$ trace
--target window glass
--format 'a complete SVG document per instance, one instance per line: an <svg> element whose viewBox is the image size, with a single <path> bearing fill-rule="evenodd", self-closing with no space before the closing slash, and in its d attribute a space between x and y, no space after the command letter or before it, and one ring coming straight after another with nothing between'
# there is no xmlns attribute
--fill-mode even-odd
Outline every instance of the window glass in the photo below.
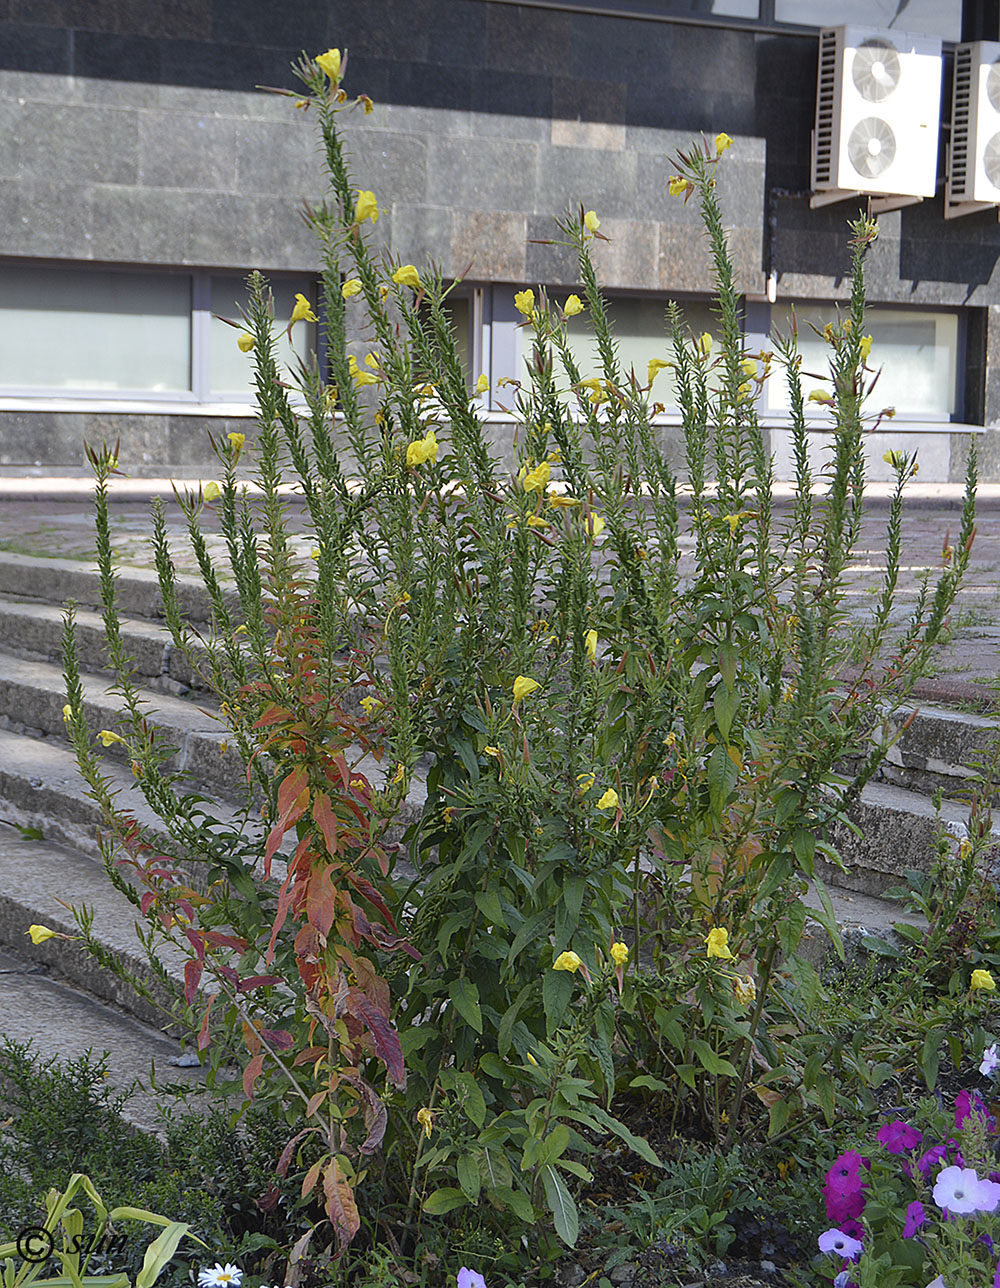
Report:
<svg viewBox="0 0 1000 1288"><path fill-rule="evenodd" d="M936 36L949 41L961 40L961 0L775 0L775 21L816 27L852 25Z"/></svg>
<svg viewBox="0 0 1000 1288"><path fill-rule="evenodd" d="M617 340L620 365L625 376L633 369L641 383L646 383L649 362L654 359L669 361L674 353L666 316L667 301L660 299L610 298L606 301L611 322ZM585 311L568 320L567 332L572 352L584 378L601 377L601 365L589 313ZM686 324L693 336L699 337L706 332L718 340L719 321L707 302L687 301L681 305ZM669 367L656 375L652 389L652 398L668 406L677 404L672 371Z"/></svg>
<svg viewBox="0 0 1000 1288"><path fill-rule="evenodd" d="M457 354L465 374L467 384L471 387L478 374L472 372L472 302L470 298L452 293L443 302L443 310L450 319L455 333Z"/></svg>
<svg viewBox="0 0 1000 1288"><path fill-rule="evenodd" d="M0 386L38 390L183 392L191 388L191 280L188 276L8 265L0 265Z"/></svg>
<svg viewBox="0 0 1000 1288"><path fill-rule="evenodd" d="M873 342L868 364L881 373L870 401L869 411L893 405L901 414L947 416L956 412L958 316L954 314L872 307L867 311L866 326ZM831 389L828 377L830 348L824 337L815 331L836 318L835 306L796 306L799 349L802 355L803 389L806 396L815 388ZM783 373L777 371L770 382L770 407L788 409L789 401ZM772 316L781 332L788 332L791 318L787 310L773 309Z"/></svg>
<svg viewBox="0 0 1000 1288"><path fill-rule="evenodd" d="M252 400L255 390L253 354L242 353L237 342L240 332L219 318L225 318L235 322L241 322L240 307L248 308L248 294L243 277L212 277L211 284L211 314L209 352L210 392L214 395L231 395L241 400ZM274 302L274 333L277 363L287 369L294 369L299 359L307 359L317 346L317 328L315 324L299 320L292 328L290 343L286 334L297 294L304 294L316 313L315 293L309 280L280 278L270 281Z"/></svg>

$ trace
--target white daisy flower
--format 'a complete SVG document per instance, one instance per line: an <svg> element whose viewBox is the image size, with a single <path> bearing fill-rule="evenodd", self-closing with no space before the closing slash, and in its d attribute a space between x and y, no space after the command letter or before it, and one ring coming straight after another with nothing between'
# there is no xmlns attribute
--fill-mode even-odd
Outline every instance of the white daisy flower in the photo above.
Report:
<svg viewBox="0 0 1000 1288"><path fill-rule="evenodd" d="M213 1267L200 1270L198 1277L198 1288L240 1288L242 1277L242 1270L235 1265L228 1263L224 1266L218 1263Z"/></svg>

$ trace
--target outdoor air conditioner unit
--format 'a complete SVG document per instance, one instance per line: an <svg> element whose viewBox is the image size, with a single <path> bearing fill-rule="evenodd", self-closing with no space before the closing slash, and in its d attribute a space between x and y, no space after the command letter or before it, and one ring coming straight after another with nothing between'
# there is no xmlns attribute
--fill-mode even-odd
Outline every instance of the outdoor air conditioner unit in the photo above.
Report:
<svg viewBox="0 0 1000 1288"><path fill-rule="evenodd" d="M937 178L937 160L942 71L941 41L931 37L852 26L823 29L820 34L816 120L812 151L812 208L862 194L871 194L873 211L895 209L934 195Z"/></svg>
<svg viewBox="0 0 1000 1288"><path fill-rule="evenodd" d="M951 130L945 197L945 218L952 218L1000 205L1000 43L981 41L956 46L952 102Z"/></svg>

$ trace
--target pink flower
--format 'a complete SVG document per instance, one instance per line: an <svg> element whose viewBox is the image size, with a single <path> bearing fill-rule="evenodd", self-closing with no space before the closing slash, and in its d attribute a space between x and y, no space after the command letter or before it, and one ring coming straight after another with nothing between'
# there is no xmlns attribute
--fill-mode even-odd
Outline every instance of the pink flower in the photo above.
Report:
<svg viewBox="0 0 1000 1288"><path fill-rule="evenodd" d="M457 1281L457 1288L486 1288L486 1283L484 1277L479 1273L464 1267L459 1270Z"/></svg>
<svg viewBox="0 0 1000 1288"><path fill-rule="evenodd" d="M922 1133L901 1120L893 1120L885 1122L877 1134L877 1138L885 1147L890 1154L897 1155L912 1150L922 1142Z"/></svg>

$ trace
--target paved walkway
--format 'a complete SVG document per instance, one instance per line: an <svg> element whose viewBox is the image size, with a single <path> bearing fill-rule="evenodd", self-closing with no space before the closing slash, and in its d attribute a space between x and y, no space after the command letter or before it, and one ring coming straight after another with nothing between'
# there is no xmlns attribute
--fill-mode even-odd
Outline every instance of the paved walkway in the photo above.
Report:
<svg viewBox="0 0 1000 1288"><path fill-rule="evenodd" d="M933 677L919 690L924 700L985 705L1000 697L1000 484L980 488L976 539L967 577L951 619L949 637L937 652ZM86 560L93 559L92 481L78 477L22 477L0 476L0 550ZM898 592L901 610L913 602L922 573L940 569L944 545L955 540L960 524L961 486L948 484L917 485L916 480L907 490L903 567ZM153 494L165 496L175 557L180 571L195 570L184 538L182 519L167 479L113 480L112 526L121 562L139 567L150 565L148 505ZM865 522L850 574L854 604L859 612L877 590L884 567L888 485L869 485ZM304 554L312 544L301 505L290 499L289 520L292 531L300 533ZM789 489L776 488L777 525L788 503ZM214 520L206 513L205 529L210 531Z"/></svg>

